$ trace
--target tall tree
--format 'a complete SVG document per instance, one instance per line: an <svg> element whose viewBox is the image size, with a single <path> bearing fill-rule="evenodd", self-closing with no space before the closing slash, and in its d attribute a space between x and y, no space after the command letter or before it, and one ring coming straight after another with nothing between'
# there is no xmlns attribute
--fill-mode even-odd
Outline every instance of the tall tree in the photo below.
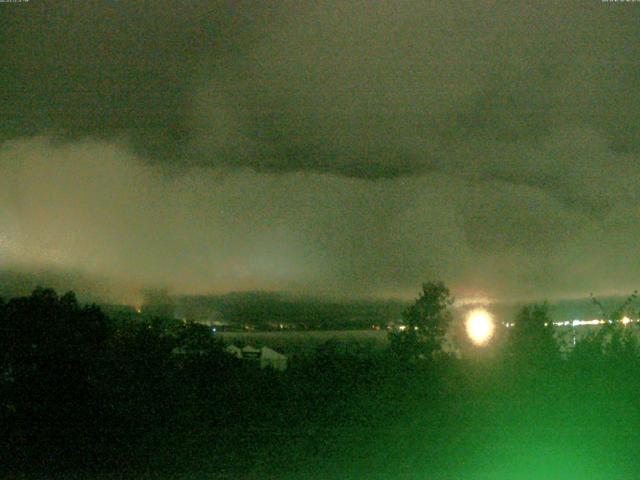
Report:
<svg viewBox="0 0 640 480"><path fill-rule="evenodd" d="M422 284L422 291L416 301L403 312L403 325L402 330L390 333L391 349L402 356L414 357L419 356L426 358L432 358L443 351L443 344L451 319L449 308L454 302L449 290L442 281L431 281Z"/></svg>
<svg viewBox="0 0 640 480"><path fill-rule="evenodd" d="M527 366L534 367L552 363L560 360L560 346L555 334L553 322L550 316L548 303L544 303L524 306L518 314L508 336L508 353L511 361L516 362L520 367Z"/></svg>

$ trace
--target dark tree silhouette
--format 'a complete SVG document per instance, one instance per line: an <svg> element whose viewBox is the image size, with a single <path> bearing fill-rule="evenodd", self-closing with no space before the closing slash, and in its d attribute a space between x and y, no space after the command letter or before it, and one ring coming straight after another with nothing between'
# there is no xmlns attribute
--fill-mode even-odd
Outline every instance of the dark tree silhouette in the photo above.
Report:
<svg viewBox="0 0 640 480"><path fill-rule="evenodd" d="M513 326L509 332L507 350L509 359L522 369L529 367L538 367L560 361L561 357L560 344L556 338L553 322L550 316L548 304L544 303L525 306L519 312Z"/></svg>
<svg viewBox="0 0 640 480"><path fill-rule="evenodd" d="M25 452L27 446L35 453L31 460L44 457L70 458L91 435L90 420L95 414L93 388L100 356L107 336L107 319L96 306L79 306L74 293L68 292L60 297L51 289L37 288L30 296L11 299L4 307L1 317L0 342L3 348L0 358L0 385L3 397L0 401L11 414L4 421L12 445L23 445L15 452Z"/></svg>
<svg viewBox="0 0 640 480"><path fill-rule="evenodd" d="M88 369L107 334L106 318L96 306L80 307L73 292L69 292L60 297L51 289L37 288L30 296L11 299L4 309L2 334L4 346L4 355L1 360L5 370L10 370L17 384L24 381L33 387L37 385L54 393L60 386L60 380L81 382L87 374Z"/></svg>
<svg viewBox="0 0 640 480"><path fill-rule="evenodd" d="M593 364L605 361L624 371L630 368L637 368L640 364L639 359L640 347L635 331L637 324L627 324L621 320L626 316L634 320L638 318L637 306L638 292L634 291L625 300L614 306L607 306L592 294L591 298L593 303L599 308L601 316L606 322L596 330L589 333L577 341L570 357L572 361L587 368L593 368Z"/></svg>
<svg viewBox="0 0 640 480"><path fill-rule="evenodd" d="M632 316L638 312L633 312L633 308L638 298L638 291L636 290L631 294L622 302L613 308L606 308L603 303L592 294L591 295L591 299L594 305L598 307L601 313L603 319L610 320L616 322L621 320L626 314L630 314Z"/></svg>
<svg viewBox="0 0 640 480"><path fill-rule="evenodd" d="M419 356L430 359L442 352L443 343L451 318L449 307L453 304L453 300L448 289L442 281L431 281L423 284L421 293L414 303L403 312L404 330L389 333L392 351L402 356L414 357Z"/></svg>

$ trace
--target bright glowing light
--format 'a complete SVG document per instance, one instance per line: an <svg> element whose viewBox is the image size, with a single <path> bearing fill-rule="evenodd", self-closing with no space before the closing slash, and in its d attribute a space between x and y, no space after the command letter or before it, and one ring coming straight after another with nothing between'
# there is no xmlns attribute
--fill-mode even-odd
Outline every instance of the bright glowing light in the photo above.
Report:
<svg viewBox="0 0 640 480"><path fill-rule="evenodd" d="M621 321L625 325L629 324L631 321L632 320L628 317L627 316L623 317Z"/></svg>
<svg viewBox="0 0 640 480"><path fill-rule="evenodd" d="M495 327L494 322L489 312L483 309L474 309L468 315L465 324L467 334L473 343L479 346L487 344L494 334Z"/></svg>

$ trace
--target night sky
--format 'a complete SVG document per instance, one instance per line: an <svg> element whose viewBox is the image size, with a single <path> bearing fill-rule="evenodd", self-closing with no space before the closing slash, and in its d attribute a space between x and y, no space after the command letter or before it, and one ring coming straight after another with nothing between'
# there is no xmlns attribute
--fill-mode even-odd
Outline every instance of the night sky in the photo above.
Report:
<svg viewBox="0 0 640 480"><path fill-rule="evenodd" d="M540 2L310 1L81 1L0 3L0 270L61 272L70 278L96 278L115 299L145 286L163 286L176 293L219 293L237 290L265 290L348 297L412 298L423 281L442 278L457 296L501 299L558 298L601 293L627 293L638 287L640 272L640 4L593 0Z"/></svg>

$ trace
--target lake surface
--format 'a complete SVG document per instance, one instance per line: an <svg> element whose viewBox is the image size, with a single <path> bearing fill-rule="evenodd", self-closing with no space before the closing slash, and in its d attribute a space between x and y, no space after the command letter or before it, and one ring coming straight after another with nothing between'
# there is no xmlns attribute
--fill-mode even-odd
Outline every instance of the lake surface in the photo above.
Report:
<svg viewBox="0 0 640 480"><path fill-rule="evenodd" d="M388 334L387 330L334 330L330 331L278 331L256 332L221 332L216 334L227 343L240 346L249 345L259 348L265 345L290 357L295 356L306 356L315 353L319 347L330 342L335 344L334 348L338 351L356 353L360 351L368 351L385 349L389 345ZM573 346L574 340L579 341L589 334L599 330L600 326L582 326L576 327L556 327L556 336L561 342L563 349L568 350ZM640 329L634 324L629 326L640 338ZM495 336L494 341L501 341L500 337L505 333L504 328L501 335Z"/></svg>

